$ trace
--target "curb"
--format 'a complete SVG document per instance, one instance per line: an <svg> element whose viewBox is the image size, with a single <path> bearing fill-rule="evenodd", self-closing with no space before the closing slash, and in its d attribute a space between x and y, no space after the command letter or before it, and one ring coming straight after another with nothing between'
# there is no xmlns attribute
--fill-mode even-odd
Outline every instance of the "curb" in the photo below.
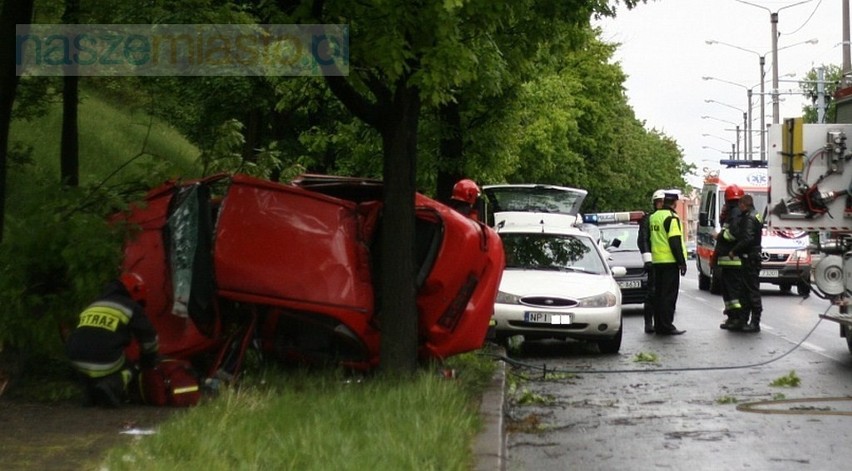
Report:
<svg viewBox="0 0 852 471"><path fill-rule="evenodd" d="M480 405L480 416L484 425L474 441L474 453L476 462L475 471L501 471L505 469L506 453L506 441L503 428L505 381L505 362L498 360L498 366L489 386L483 394Z"/></svg>

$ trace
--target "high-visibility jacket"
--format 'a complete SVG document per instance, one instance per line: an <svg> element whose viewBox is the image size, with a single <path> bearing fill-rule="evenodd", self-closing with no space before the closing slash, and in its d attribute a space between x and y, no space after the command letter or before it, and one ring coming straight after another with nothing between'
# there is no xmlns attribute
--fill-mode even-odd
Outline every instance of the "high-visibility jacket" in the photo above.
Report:
<svg viewBox="0 0 852 471"><path fill-rule="evenodd" d="M650 216L649 224L652 259L653 263L675 263L686 266L686 249L680 219L674 211L668 208L662 208L657 210Z"/></svg>
<svg viewBox="0 0 852 471"><path fill-rule="evenodd" d="M156 356L158 352L158 338L157 333L146 316L142 307L130 298L124 287L118 280L108 284L101 297L90 305L80 314L77 325L66 341L66 351L73 367L80 372L92 378L103 377L121 370L125 364L125 350L134 338L139 342L142 356Z"/></svg>

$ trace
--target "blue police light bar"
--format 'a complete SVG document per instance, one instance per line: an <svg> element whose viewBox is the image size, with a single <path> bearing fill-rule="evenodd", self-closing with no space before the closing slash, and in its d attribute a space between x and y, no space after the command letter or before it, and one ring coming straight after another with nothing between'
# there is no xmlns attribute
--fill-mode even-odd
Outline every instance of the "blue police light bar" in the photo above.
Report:
<svg viewBox="0 0 852 471"><path fill-rule="evenodd" d="M618 223L623 223L638 222L644 214L642 211L624 211L622 212L595 213L583 214L582 219L584 223L595 224Z"/></svg>

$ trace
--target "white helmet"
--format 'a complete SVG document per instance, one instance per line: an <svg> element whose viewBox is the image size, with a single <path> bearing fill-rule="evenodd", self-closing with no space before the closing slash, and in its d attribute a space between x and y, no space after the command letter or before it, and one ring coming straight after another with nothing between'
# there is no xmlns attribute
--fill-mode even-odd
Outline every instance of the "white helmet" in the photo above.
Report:
<svg viewBox="0 0 852 471"><path fill-rule="evenodd" d="M651 199L652 204L657 200L661 200L665 198L665 190L660 189L655 191L654 192Z"/></svg>

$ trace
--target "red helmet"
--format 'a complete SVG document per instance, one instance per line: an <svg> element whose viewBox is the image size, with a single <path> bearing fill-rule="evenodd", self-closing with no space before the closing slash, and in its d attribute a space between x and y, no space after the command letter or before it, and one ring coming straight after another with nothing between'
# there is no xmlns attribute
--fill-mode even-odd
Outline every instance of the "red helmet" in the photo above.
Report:
<svg viewBox="0 0 852 471"><path fill-rule="evenodd" d="M147 299L148 291L145 283L141 276L133 272L125 272L120 276L120 280L127 290L133 300L140 303L144 303Z"/></svg>
<svg viewBox="0 0 852 471"><path fill-rule="evenodd" d="M738 200L745 194L742 188L737 185L731 185L726 188L725 193L725 201L727 202L731 201Z"/></svg>
<svg viewBox="0 0 852 471"><path fill-rule="evenodd" d="M464 202L469 204L474 205L480 194L480 190L475 182L469 179L462 179L453 186L452 199Z"/></svg>

